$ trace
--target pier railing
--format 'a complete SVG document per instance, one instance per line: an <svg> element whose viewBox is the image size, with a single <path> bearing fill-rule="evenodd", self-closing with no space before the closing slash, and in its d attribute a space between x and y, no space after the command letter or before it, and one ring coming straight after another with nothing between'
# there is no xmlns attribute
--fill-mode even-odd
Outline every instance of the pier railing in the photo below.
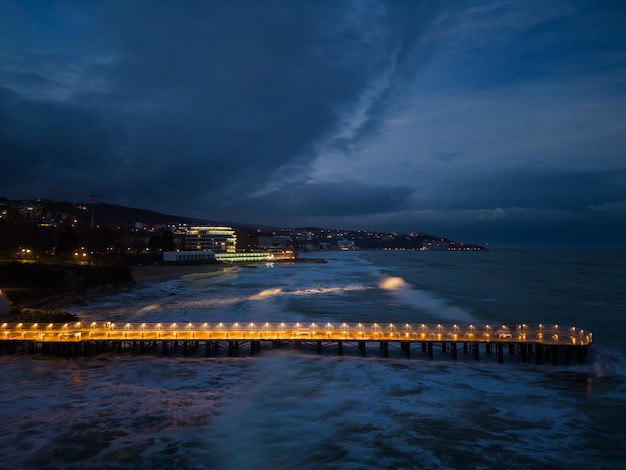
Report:
<svg viewBox="0 0 626 470"><path fill-rule="evenodd" d="M589 346L594 340L591 332L572 326L539 324L487 325L464 324L366 323L267 322L155 323L72 322L68 323L2 323L0 330L0 341L31 341L41 343L95 341L188 340L195 341L224 340L245 341L254 340L325 341L383 341L420 342L521 343L553 345Z"/></svg>

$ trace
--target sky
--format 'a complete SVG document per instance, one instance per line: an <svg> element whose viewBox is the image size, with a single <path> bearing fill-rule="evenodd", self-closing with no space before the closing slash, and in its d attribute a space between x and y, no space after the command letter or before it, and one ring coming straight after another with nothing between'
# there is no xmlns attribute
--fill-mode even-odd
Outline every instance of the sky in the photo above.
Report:
<svg viewBox="0 0 626 470"><path fill-rule="evenodd" d="M626 1L411 1L273 0L207 1L112 0L107 2L0 0L0 196L17 199L42 197L87 202L93 193L102 201L206 220L266 225L429 233L465 242L494 246L626 246Z"/></svg>

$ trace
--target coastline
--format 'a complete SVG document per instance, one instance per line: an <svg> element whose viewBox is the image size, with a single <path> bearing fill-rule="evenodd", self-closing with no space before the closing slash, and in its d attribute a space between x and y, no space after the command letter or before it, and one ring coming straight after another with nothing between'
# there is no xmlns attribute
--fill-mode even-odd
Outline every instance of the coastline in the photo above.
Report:
<svg viewBox="0 0 626 470"><path fill-rule="evenodd" d="M229 265L219 264L196 264L192 265L145 265L131 266L130 270L135 284L146 283L153 283L176 279L187 275L194 274L216 273L229 268Z"/></svg>
<svg viewBox="0 0 626 470"><path fill-rule="evenodd" d="M112 284L94 288L80 292L70 291L34 300L25 304L15 306L10 313L0 316L0 321L9 323L18 322L34 323L39 322L61 322L74 321L78 319L76 315L66 312L68 308L87 304L94 299L132 290L143 284L157 283L195 274L218 273L230 267L229 265L217 264L197 264L195 265L145 265L131 266L130 271L133 281L128 283Z"/></svg>

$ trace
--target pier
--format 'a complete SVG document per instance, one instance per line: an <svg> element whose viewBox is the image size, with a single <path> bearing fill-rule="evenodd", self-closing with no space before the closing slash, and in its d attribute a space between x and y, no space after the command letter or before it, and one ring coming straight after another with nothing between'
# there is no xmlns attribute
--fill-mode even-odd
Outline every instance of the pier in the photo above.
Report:
<svg viewBox="0 0 626 470"><path fill-rule="evenodd" d="M433 360L436 352L456 361L462 353L479 362L484 354L504 363L506 357L526 363L571 364L575 362L582 363L593 340L592 333L572 326L519 324L513 325L402 324L356 323L245 323L130 323L94 322L90 323L73 322L43 324L5 323L0 326L0 353L37 353L70 356L87 356L110 352L138 352L158 351L164 353L203 354L206 358L222 355L237 356L244 354L244 348L251 355L259 353L266 347L277 348L290 343L297 348L310 347L320 355L325 350L334 349L338 355L344 355L344 348L350 348L362 356L376 354L380 357L390 357L390 349L407 358L422 356Z"/></svg>

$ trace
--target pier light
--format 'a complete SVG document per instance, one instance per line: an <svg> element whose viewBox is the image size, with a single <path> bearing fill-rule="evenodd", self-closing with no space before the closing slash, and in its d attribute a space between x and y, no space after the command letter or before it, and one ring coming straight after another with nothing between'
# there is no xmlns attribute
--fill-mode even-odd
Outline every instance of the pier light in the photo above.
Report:
<svg viewBox="0 0 626 470"><path fill-rule="evenodd" d="M113 330L117 327L116 326L115 323L110 323L110 329ZM67 327L67 324L64 326Z"/></svg>
<svg viewBox="0 0 626 470"><path fill-rule="evenodd" d="M474 325L472 324L470 324L469 327L470 332L473 332L474 328Z"/></svg>
<svg viewBox="0 0 626 470"><path fill-rule="evenodd" d="M437 324L437 330L440 332L442 328L442 325L441 324Z"/></svg>
<svg viewBox="0 0 626 470"><path fill-rule="evenodd" d="M157 323L157 330L161 330L162 326L162 325L161 323Z"/></svg>
<svg viewBox="0 0 626 470"><path fill-rule="evenodd" d="M38 328L38 323L36 323L32 325L32 328L35 330L39 329Z"/></svg>
<svg viewBox="0 0 626 470"><path fill-rule="evenodd" d="M234 325L235 332L236 331L238 331L240 325L238 325L240 324L236 322Z"/></svg>
<svg viewBox="0 0 626 470"><path fill-rule="evenodd" d="M17 325L17 329L20 330L22 329L23 323L20 323Z"/></svg>
<svg viewBox="0 0 626 470"><path fill-rule="evenodd" d="M145 330L146 326L146 323L142 323L140 326L141 330Z"/></svg>
<svg viewBox="0 0 626 470"><path fill-rule="evenodd" d="M223 330L224 326L222 322L220 322L217 327L218 327L218 330Z"/></svg>
<svg viewBox="0 0 626 470"><path fill-rule="evenodd" d="M269 330L270 326L270 325L267 321L264 325L265 330Z"/></svg>
<svg viewBox="0 0 626 470"><path fill-rule="evenodd" d="M77 329L81 327L81 322L76 322L75 327L76 329L77 327Z"/></svg>
<svg viewBox="0 0 626 470"><path fill-rule="evenodd" d="M411 329L409 324L407 322L405 325L405 329L407 332Z"/></svg>
<svg viewBox="0 0 626 470"><path fill-rule="evenodd" d="M314 332L317 328L317 327L316 323L312 322L314 323L311 323L310 327Z"/></svg>
<svg viewBox="0 0 626 470"><path fill-rule="evenodd" d="M2 326L3 329L6 329L7 327L7 323L3 323Z"/></svg>
<svg viewBox="0 0 626 470"><path fill-rule="evenodd" d="M92 322L90 325L91 328L94 329L97 327L97 323L96 322ZM53 325L52 326L52 322L49 326L50 329L52 329Z"/></svg>
<svg viewBox="0 0 626 470"><path fill-rule="evenodd" d="M175 330L177 329L177 324L175 323L172 324L172 329Z"/></svg>
<svg viewBox="0 0 626 470"><path fill-rule="evenodd" d="M204 322L202 326L205 331L208 329L208 323Z"/></svg>
<svg viewBox="0 0 626 470"><path fill-rule="evenodd" d="M127 323L125 326L126 330L130 330L131 326L130 323Z"/></svg>
<svg viewBox="0 0 626 470"><path fill-rule="evenodd" d="M187 324L187 328L188 330L192 330L193 328L193 326L191 322Z"/></svg>
<svg viewBox="0 0 626 470"><path fill-rule="evenodd" d="M282 323L281 321L280 326L281 331L284 331L285 327L285 323L283 321Z"/></svg>
<svg viewBox="0 0 626 470"><path fill-rule="evenodd" d="M542 331L543 328L543 324L539 324L538 326L540 331Z"/></svg>
<svg viewBox="0 0 626 470"><path fill-rule="evenodd" d="M295 325L296 329L298 329L302 326L301 325L298 321Z"/></svg>
<svg viewBox="0 0 626 470"><path fill-rule="evenodd" d="M63 330L64 329L67 331L69 325L67 324L69 323L65 323L63 326ZM18 325L21 326L21 325L22 324Z"/></svg>
<svg viewBox="0 0 626 470"><path fill-rule="evenodd" d="M420 326L420 328L421 328L424 333L426 329L426 326L423 322Z"/></svg>
<svg viewBox="0 0 626 470"><path fill-rule="evenodd" d="M253 331L255 327L255 325L252 321L248 326L249 326L250 331Z"/></svg>
<svg viewBox="0 0 626 470"><path fill-rule="evenodd" d="M333 329L333 325L331 323L327 323L326 326L325 326L328 331L329 331Z"/></svg>
<svg viewBox="0 0 626 470"><path fill-rule="evenodd" d="M393 331L394 326L391 322L388 326L390 332Z"/></svg>
<svg viewBox="0 0 626 470"><path fill-rule="evenodd" d="M554 325L554 328L555 332L558 332L559 327L558 323L557 325Z"/></svg>

